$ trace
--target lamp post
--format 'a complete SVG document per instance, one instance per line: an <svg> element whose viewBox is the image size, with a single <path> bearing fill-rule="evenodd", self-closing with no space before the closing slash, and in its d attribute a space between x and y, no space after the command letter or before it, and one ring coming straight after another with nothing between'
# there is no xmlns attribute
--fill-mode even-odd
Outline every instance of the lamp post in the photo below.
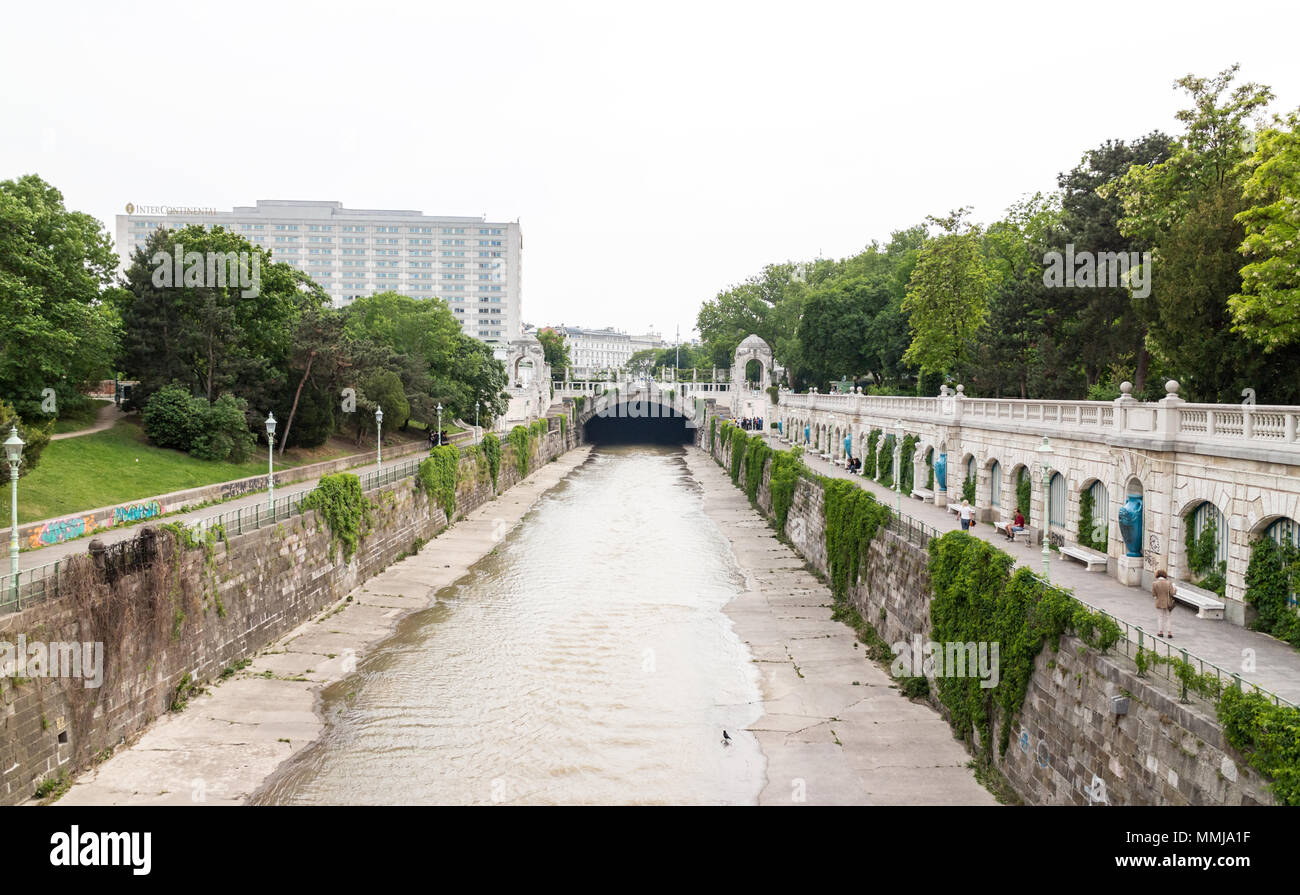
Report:
<svg viewBox="0 0 1300 895"><path fill-rule="evenodd" d="M896 434L894 469L895 489L897 493L897 507L898 517L901 521L902 476L901 465L901 446L904 435L904 421L897 418L895 425L895 436Z"/></svg>
<svg viewBox="0 0 1300 895"><path fill-rule="evenodd" d="M273 412L269 412L265 424L268 440L268 510L274 520L274 490L273 467L273 452L274 438L277 422L274 417Z"/></svg>
<svg viewBox="0 0 1300 895"><path fill-rule="evenodd" d="M475 428L475 444L477 445L480 439L479 416L481 405L481 401L476 401Z"/></svg>
<svg viewBox="0 0 1300 895"><path fill-rule="evenodd" d="M1049 535L1050 518L1049 514L1050 490L1049 474L1050 470L1050 462L1053 452L1048 436L1044 435L1040 444L1036 449L1042 465L1043 475L1043 538L1042 559L1044 580L1048 581L1050 577L1050 556Z"/></svg>
<svg viewBox="0 0 1300 895"><path fill-rule="evenodd" d="M377 407L375 413L375 417L377 428L377 472L382 471L382 424L383 414L382 407Z"/></svg>
<svg viewBox="0 0 1300 895"><path fill-rule="evenodd" d="M436 406L437 416L437 423L438 429L437 440L438 446L441 446L441 420L443 408L440 402Z"/></svg>
<svg viewBox="0 0 1300 895"><path fill-rule="evenodd" d="M9 464L11 483L11 523L10 546L10 586L15 608L17 607L19 584L19 551L17 501L17 486L24 442L20 437L15 426L11 426L10 436L4 443L5 454Z"/></svg>

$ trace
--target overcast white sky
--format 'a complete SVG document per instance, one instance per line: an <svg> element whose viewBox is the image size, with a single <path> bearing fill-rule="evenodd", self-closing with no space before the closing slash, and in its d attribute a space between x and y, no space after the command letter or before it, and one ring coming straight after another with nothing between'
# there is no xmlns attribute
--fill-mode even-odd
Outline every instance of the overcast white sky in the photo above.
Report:
<svg viewBox="0 0 1300 895"><path fill-rule="evenodd" d="M1056 174L1106 138L1134 138L1158 127L1176 133L1174 79L1188 72L1209 76L1239 60L1244 78L1273 86L1278 111L1300 105L1300 3L1089 2L1051 6L1041 3L744 3L562 4L550 2L223 2L219 4L9 3L0 22L0 180L35 171L62 190L69 206L95 215L109 227L126 202L231 207L263 198L337 200L350 207L397 208L521 221L524 236L523 318L530 322L690 332L700 303L774 261L844 256L898 229L967 203L987 222L1021 194L1054 188Z"/></svg>

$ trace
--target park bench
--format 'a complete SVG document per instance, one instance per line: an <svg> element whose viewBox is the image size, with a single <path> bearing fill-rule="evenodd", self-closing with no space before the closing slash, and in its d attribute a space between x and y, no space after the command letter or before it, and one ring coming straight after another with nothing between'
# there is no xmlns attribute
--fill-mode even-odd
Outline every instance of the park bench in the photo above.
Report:
<svg viewBox="0 0 1300 895"><path fill-rule="evenodd" d="M1096 551L1077 545L1062 547L1060 551L1062 556L1082 562L1088 572L1105 572L1107 568L1107 556Z"/></svg>
<svg viewBox="0 0 1300 895"><path fill-rule="evenodd" d="M911 494L912 497L926 502L933 503L934 501L934 493L932 490L921 488L914 488Z"/></svg>
<svg viewBox="0 0 1300 895"><path fill-rule="evenodd" d="M1174 580L1175 590L1174 597L1176 601L1184 603L1197 609L1197 617L1206 619L1222 620L1224 616L1225 603L1215 593L1182 581Z"/></svg>
<svg viewBox="0 0 1300 895"><path fill-rule="evenodd" d="M1016 540L1024 542L1028 546L1033 546L1038 540L1039 536L1039 532L1037 528L1030 526L1025 526L1022 530L1016 533Z"/></svg>

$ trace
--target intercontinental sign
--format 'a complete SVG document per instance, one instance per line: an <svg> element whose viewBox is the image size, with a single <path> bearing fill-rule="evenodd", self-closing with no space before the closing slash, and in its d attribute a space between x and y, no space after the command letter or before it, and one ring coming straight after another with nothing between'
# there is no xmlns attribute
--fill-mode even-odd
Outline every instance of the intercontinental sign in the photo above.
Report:
<svg viewBox="0 0 1300 895"><path fill-rule="evenodd" d="M125 206L125 210L128 215L135 214L158 215L216 215L220 213L214 208L206 207L184 206L137 205L129 202Z"/></svg>

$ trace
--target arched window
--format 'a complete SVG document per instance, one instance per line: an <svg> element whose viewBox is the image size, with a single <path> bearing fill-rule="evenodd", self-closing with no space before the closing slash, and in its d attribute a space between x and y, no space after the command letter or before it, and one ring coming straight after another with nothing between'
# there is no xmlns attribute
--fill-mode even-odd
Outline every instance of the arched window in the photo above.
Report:
<svg viewBox="0 0 1300 895"><path fill-rule="evenodd" d="M976 476L976 465L975 458L972 454L967 460L966 464L965 479L970 480L975 480Z"/></svg>
<svg viewBox="0 0 1300 895"><path fill-rule="evenodd" d="M1090 520L1090 532L1079 531L1080 541L1086 539L1097 549L1102 549L1107 541L1109 512L1108 492L1102 481L1096 479L1086 491L1091 503ZM1083 521L1081 517L1081 530Z"/></svg>
<svg viewBox="0 0 1300 895"><path fill-rule="evenodd" d="M1265 532L1265 536L1281 545L1289 545L1294 548L1300 549L1300 523L1284 516L1270 524ZM1288 596L1288 603L1292 606L1300 605L1300 597L1297 593L1296 587L1300 583L1293 577L1291 582L1292 588Z"/></svg>
<svg viewBox="0 0 1300 895"><path fill-rule="evenodd" d="M995 460L991 462L990 471L990 504L994 507L1001 507L1001 492L1002 488L1001 477L1001 471L999 462Z"/></svg>
<svg viewBox="0 0 1300 895"><path fill-rule="evenodd" d="M1215 550L1213 558L1213 564L1215 568L1228 559L1228 527L1222 514L1214 504L1208 501L1203 501L1195 507L1191 515L1191 530L1193 539L1199 543L1206 529L1213 525L1215 532Z"/></svg>
<svg viewBox="0 0 1300 895"><path fill-rule="evenodd" d="M1049 481L1049 496L1048 519L1050 525L1065 526L1067 500L1066 495L1065 478L1058 472L1053 473Z"/></svg>

